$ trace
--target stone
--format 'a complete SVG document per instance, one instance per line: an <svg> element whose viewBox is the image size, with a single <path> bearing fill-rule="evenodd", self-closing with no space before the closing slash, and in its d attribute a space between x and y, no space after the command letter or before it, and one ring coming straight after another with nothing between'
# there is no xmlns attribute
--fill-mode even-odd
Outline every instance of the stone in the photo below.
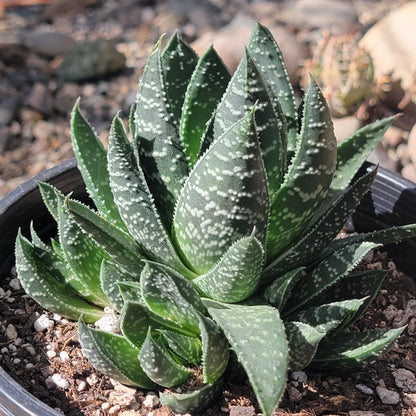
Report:
<svg viewBox="0 0 416 416"><path fill-rule="evenodd" d="M15 117L20 101L21 98L20 95L15 95L11 97L1 101L0 104L0 126L5 126L10 124Z"/></svg>
<svg viewBox="0 0 416 416"><path fill-rule="evenodd" d="M344 34L354 32L359 26L358 17L355 10L353 2L341 0L299 0L295 2L290 1L285 3L288 5L283 13L283 17L287 23L300 29L311 28L316 28L320 30L324 29L328 29L335 34Z"/></svg>
<svg viewBox="0 0 416 416"><path fill-rule="evenodd" d="M16 329L14 325L12 324L8 324L8 325L5 332L8 339L10 340L14 340L18 338L18 334Z"/></svg>
<svg viewBox="0 0 416 416"><path fill-rule="evenodd" d="M305 372L301 371L295 371L290 374L290 376L291 380L301 383L306 383L307 379L307 376Z"/></svg>
<svg viewBox="0 0 416 416"><path fill-rule="evenodd" d="M55 31L34 30L36 31L23 33L22 38L24 45L31 50L43 55L50 57L55 57L65 53L76 44L75 43L71 36Z"/></svg>
<svg viewBox="0 0 416 416"><path fill-rule="evenodd" d="M126 60L125 56L117 50L111 42L106 40L101 39L99 40L87 41L77 44L73 47L64 55L63 60L59 68L58 73L64 80L76 82L94 79L99 79L124 69Z"/></svg>
<svg viewBox="0 0 416 416"><path fill-rule="evenodd" d="M343 141L350 136L357 130L362 127L362 123L357 117L353 116L346 116L348 117L334 118L333 117L334 132L338 143Z"/></svg>
<svg viewBox="0 0 416 416"><path fill-rule="evenodd" d="M120 331L120 326L119 317L115 314L107 314L95 322L95 327L107 332L115 333L119 333Z"/></svg>
<svg viewBox="0 0 416 416"><path fill-rule="evenodd" d="M147 408L152 409L156 408L159 404L160 403L159 399L157 395L153 393L148 393L146 396L144 401L143 402L143 406Z"/></svg>
<svg viewBox="0 0 416 416"><path fill-rule="evenodd" d="M365 385L361 384L357 384L356 386L355 384L355 388L361 392L368 395L373 395L374 393L374 391L369 387Z"/></svg>
<svg viewBox="0 0 416 416"><path fill-rule="evenodd" d="M403 390L405 392L416 393L416 378L414 374L409 370L403 368L399 368L401 369L398 369L392 373L395 380L395 382L396 386Z"/></svg>
<svg viewBox="0 0 416 416"><path fill-rule="evenodd" d="M230 409L230 416L254 416L256 415L255 410L253 406L231 406Z"/></svg>
<svg viewBox="0 0 416 416"><path fill-rule="evenodd" d="M352 411L348 412L348 416L384 416L384 414L382 413L377 412L373 411L363 411L357 410L359 411Z"/></svg>
<svg viewBox="0 0 416 416"><path fill-rule="evenodd" d="M253 28L253 21L251 17L240 12L227 26L216 32L207 32L200 38L191 45L199 55L203 54L211 44L212 44L232 73L234 72L243 55L244 49L248 41ZM302 43L291 33L283 26L268 27L276 40L282 52L288 71L291 82L295 85L299 79L299 72L300 64L307 56L308 52Z"/></svg>
<svg viewBox="0 0 416 416"><path fill-rule="evenodd" d="M53 320L49 319L47 315L43 314L34 322L34 329L39 332L43 331L50 328L53 328L55 324Z"/></svg>
<svg viewBox="0 0 416 416"><path fill-rule="evenodd" d="M412 393L405 393L404 396L403 400L406 405L410 407L415 408L416 406L416 394Z"/></svg>
<svg viewBox="0 0 416 416"><path fill-rule="evenodd" d="M300 391L295 387L293 386L289 386L288 390L289 400L292 402L298 402L302 400L302 395Z"/></svg>
<svg viewBox="0 0 416 416"><path fill-rule="evenodd" d="M416 167L414 164L410 164L410 163L403 167L403 168L401 172L402 176L403 176L407 179L415 183L416 183Z"/></svg>
<svg viewBox="0 0 416 416"><path fill-rule="evenodd" d="M416 59L416 50L414 46L414 40L416 37L416 2L413 1L406 4L401 7L397 8L372 27L363 37L360 42L372 57L377 79L387 75L394 81L400 81L403 90L412 92L414 102L416 99L415 79Z"/></svg>
<svg viewBox="0 0 416 416"><path fill-rule="evenodd" d="M393 322L393 326L396 328L406 325L408 322L412 317L416 317L416 300L412 299L410 300L409 300L404 311L401 313L397 315Z"/></svg>
<svg viewBox="0 0 416 416"><path fill-rule="evenodd" d="M395 126L390 126L385 133L382 140L386 143L391 147L395 148L404 142L405 132L401 129Z"/></svg>
<svg viewBox="0 0 416 416"><path fill-rule="evenodd" d="M37 81L32 88L26 100L25 104L34 109L38 111L42 114L47 115L51 113L53 109L53 100L51 94L50 94L46 85Z"/></svg>
<svg viewBox="0 0 416 416"><path fill-rule="evenodd" d="M400 394L392 390L379 386L377 386L376 389L377 394L382 402L384 404L395 405L399 403L400 399Z"/></svg>
<svg viewBox="0 0 416 416"><path fill-rule="evenodd" d="M80 95L80 88L77 84L73 83L66 83L62 88L58 90L55 96L54 105L57 111L65 115L69 113L73 106L76 100Z"/></svg>

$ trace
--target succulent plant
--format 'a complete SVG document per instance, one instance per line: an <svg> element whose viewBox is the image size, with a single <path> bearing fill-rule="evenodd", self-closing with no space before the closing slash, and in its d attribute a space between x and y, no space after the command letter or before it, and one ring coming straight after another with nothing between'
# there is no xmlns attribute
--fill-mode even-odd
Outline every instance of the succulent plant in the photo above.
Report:
<svg viewBox="0 0 416 416"><path fill-rule="evenodd" d="M332 35L328 32L324 32L322 38L318 44L312 58L306 61L303 70L302 84L305 88L309 83L309 74L313 76L321 86L332 114L336 116L343 116L356 112L361 104L371 102L375 99L379 87L374 74L374 65L371 57L359 43L356 34Z"/></svg>
<svg viewBox="0 0 416 416"><path fill-rule="evenodd" d="M264 415L271 415L285 389L287 372L310 366L335 369L360 365L381 353L397 339L403 328L352 332L347 328L365 311L387 274L383 271L358 271L354 268L369 251L386 242L394 242L416 235L416 224L336 239L338 233L373 182L377 168L356 175L365 159L392 121L392 117L366 126L337 147L327 103L313 79L298 110L279 48L266 27L256 24L241 62L232 77L212 47L200 59L176 33L162 50L159 41L147 60L136 101L125 124L118 113L111 125L108 148L105 149L75 103L71 120L71 134L78 165L95 209L77 202L46 183L39 183L41 195L58 225L58 241L44 244L31 227L31 242L19 232L16 245L17 272L26 291L45 308L79 321L79 340L91 364L99 370L127 385L161 389L161 400L177 412L197 411L217 394L233 370L244 368ZM104 307L111 307L119 319L120 331L110 332L89 325L105 316Z"/></svg>

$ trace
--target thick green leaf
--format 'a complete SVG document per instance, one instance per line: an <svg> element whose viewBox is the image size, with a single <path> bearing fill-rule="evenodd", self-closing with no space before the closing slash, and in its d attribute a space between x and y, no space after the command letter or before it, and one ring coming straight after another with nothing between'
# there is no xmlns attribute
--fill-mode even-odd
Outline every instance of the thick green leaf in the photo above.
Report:
<svg viewBox="0 0 416 416"><path fill-rule="evenodd" d="M373 360L379 356L393 344L405 328L403 327L395 329L376 329L364 332L353 332L337 333L332 337L323 341L320 345L316 355L310 366L315 368L332 370L352 368Z"/></svg>
<svg viewBox="0 0 416 416"><path fill-rule="evenodd" d="M122 310L120 318L120 328L123 335L131 344L140 349L146 338L150 326L154 324L145 308L140 303L131 301L126 301Z"/></svg>
<svg viewBox="0 0 416 416"><path fill-rule="evenodd" d="M308 227L292 246L280 256L264 270L262 280L267 281L277 275L299 266L307 265L316 260L317 256L336 236L363 197L369 190L376 174L377 169L372 169L364 175L342 192L342 194L314 221Z"/></svg>
<svg viewBox="0 0 416 416"><path fill-rule="evenodd" d="M289 79L287 70L283 60L281 52L277 44L269 30L260 24L256 23L248 44L248 50L251 56L263 75L270 89L273 99L279 102L286 120L287 132L287 144L288 152L291 153L296 150L297 134L297 114L293 89Z"/></svg>
<svg viewBox="0 0 416 416"><path fill-rule="evenodd" d="M229 348L227 339L216 324L209 318L199 314L199 318L202 344L202 352L203 378L205 383L213 383L219 379L223 374L227 366L229 357Z"/></svg>
<svg viewBox="0 0 416 416"><path fill-rule="evenodd" d="M312 360L318 348L319 343L325 335L325 333L320 332L312 326L302 322L286 322L285 324L286 334L289 346L289 367L290 371L296 371L305 368Z"/></svg>
<svg viewBox="0 0 416 416"><path fill-rule="evenodd" d="M205 308L202 303L199 295L189 281L172 269L164 265L152 262L146 262L146 266L143 270L141 277L141 283L142 295L144 300L151 311L165 319L173 322L197 335L199 334L199 321L197 311L204 312Z"/></svg>
<svg viewBox="0 0 416 416"><path fill-rule="evenodd" d="M232 244L225 254L209 272L196 278L192 282L204 296L223 302L233 303L241 301L252 295L257 288L261 274L264 257L264 251L261 244L253 235L241 239Z"/></svg>
<svg viewBox="0 0 416 416"><path fill-rule="evenodd" d="M158 330L163 336L167 343L169 348L176 354L180 357L187 362L195 365L199 365L201 361L202 353L202 347L201 342L198 338L194 337L190 337L182 334L177 333L167 330Z"/></svg>
<svg viewBox="0 0 416 416"><path fill-rule="evenodd" d="M335 252L329 257L321 262L310 274L304 277L298 286L296 291L292 295L285 310L285 314L289 314L314 304L314 299L327 288L334 284L357 265L369 251L377 247L379 245L365 241L364 243L347 246Z"/></svg>
<svg viewBox="0 0 416 416"><path fill-rule="evenodd" d="M168 406L173 412L182 414L187 413L199 412L207 408L220 393L222 389L222 380L220 380L215 383L206 385L200 389L187 393L160 392L160 399L162 404Z"/></svg>
<svg viewBox="0 0 416 416"><path fill-rule="evenodd" d="M364 299L354 299L324 304L304 310L296 314L293 318L294 320L302 322L311 326L319 332L326 334L342 326L352 318L364 304L367 299L363 298Z"/></svg>
<svg viewBox="0 0 416 416"><path fill-rule="evenodd" d="M395 118L394 116L378 121L374 122L364 127L357 131L350 137L339 144L337 155L337 166L331 186L331 191L341 191L348 185L376 145L381 139Z"/></svg>
<svg viewBox="0 0 416 416"><path fill-rule="evenodd" d="M173 118L177 124L181 118L182 109L184 101L184 97L193 72L198 61L198 55L194 52L192 48L183 41L176 31L172 36L162 53L161 58L161 64L163 73L166 96L169 104L169 108L173 114Z"/></svg>
<svg viewBox="0 0 416 416"><path fill-rule="evenodd" d="M203 135L206 129L206 125L214 112L224 93L231 77L228 70L221 59L216 52L211 46L199 60L186 91L180 126L181 135L186 153L192 166L196 162L199 152Z"/></svg>
<svg viewBox="0 0 416 416"><path fill-rule="evenodd" d="M287 301L290 297L292 290L295 285L301 278L303 274L304 269L305 268L302 267L292 270L277 278L268 286L264 289L263 296L266 301L275 307L280 311L285 307Z"/></svg>
<svg viewBox="0 0 416 416"><path fill-rule="evenodd" d="M59 190L53 186L47 183L38 181L40 182L37 182L42 199L51 215L58 224L59 220L59 212L58 208L60 203L58 199L57 195L61 194Z"/></svg>
<svg viewBox="0 0 416 416"><path fill-rule="evenodd" d="M323 199L331 182L336 162L336 140L334 135L331 117L324 97L315 82L311 79L311 85L306 95L304 113L298 148L283 184L277 193L271 196L270 214L266 248L267 262L269 263L300 233L310 220Z"/></svg>
<svg viewBox="0 0 416 416"><path fill-rule="evenodd" d="M233 76L223 97L216 111L212 128L214 138L218 138L255 106L255 117L257 133L268 182L269 195L273 195L280 187L285 170L286 158L286 129L284 117L278 101L273 102L269 89L256 65L250 55L246 52Z"/></svg>
<svg viewBox="0 0 416 416"><path fill-rule="evenodd" d="M65 196L57 192L56 197L59 202L58 207L58 217L59 215L58 227L60 246L66 262L72 271L67 281L82 297L92 303L102 307L109 306L109 302L101 287L99 276L102 261L108 258L108 254L90 237L84 232L64 207Z"/></svg>
<svg viewBox="0 0 416 416"><path fill-rule="evenodd" d="M98 370L124 384L150 389L155 387L153 382L147 376L141 367L138 359L139 349L131 345L126 339L119 335L91 328L86 325L81 317L78 324L78 335L83 351L92 365Z"/></svg>
<svg viewBox="0 0 416 416"><path fill-rule="evenodd" d="M234 241L251 234L255 226L255 236L263 245L267 225L268 207L267 182L255 129L254 116L253 112L235 124L215 142L205 154L199 159L185 184L175 210L174 223L174 231L177 242L189 264L200 274L208 272L222 256Z"/></svg>
<svg viewBox="0 0 416 416"><path fill-rule="evenodd" d="M99 275L100 283L101 287L107 298L112 307L120 313L124 305L124 301L120 292L118 284L121 282L130 282L136 278L138 281L137 276L133 276L127 273L122 269L121 269L115 264L110 261L103 261L101 265Z"/></svg>
<svg viewBox="0 0 416 416"><path fill-rule="evenodd" d="M89 322L94 322L103 316L103 311L97 307L90 304L78 296L74 289L65 282L65 276L61 275L61 270L66 267L63 265L58 265L60 259L54 258L50 261L53 253L34 246L25 238L19 232L16 243L16 269L21 283L26 292L37 302L45 308L68 318L77 320L80 314L85 314L85 319Z"/></svg>
<svg viewBox="0 0 416 416"><path fill-rule="evenodd" d="M108 165L110 176L110 182L114 197L120 213L131 235L141 246L149 259L167 264L183 273L192 274L182 264L175 251L158 213L143 173L137 161L132 148L129 142L121 119L117 115L113 121L109 137L108 158Z"/></svg>
<svg viewBox="0 0 416 416"><path fill-rule="evenodd" d="M283 323L276 308L265 305L250 305L224 304L207 299L205 303L211 316L223 331L236 355L246 372L264 415L270 416L277 405L284 391L286 383L286 375L288 363L288 347Z"/></svg>
<svg viewBox="0 0 416 416"><path fill-rule="evenodd" d="M114 202L112 193L109 184L109 178L107 168L107 156L105 148L88 122L79 110L79 99L74 106L71 115L71 130L72 148L77 159L78 167L86 185L87 191L101 215L119 227L124 229L124 224L121 219Z"/></svg>
<svg viewBox="0 0 416 416"><path fill-rule="evenodd" d="M137 143L140 156L140 164L145 174L148 185L155 199L155 203L164 223L169 230L172 219L171 215L183 184L189 173L188 163L183 149L178 130L179 126L169 102L167 94L159 47L157 45L148 58L141 81L136 101L136 113L135 118Z"/></svg>
<svg viewBox="0 0 416 416"><path fill-rule="evenodd" d="M141 247L126 233L113 225L93 211L81 203L71 200L67 198L64 205L71 215L75 220L88 235L95 240L97 244L103 248L111 256L112 260L118 263L128 272L134 276L139 276L144 266L142 262Z"/></svg>
<svg viewBox="0 0 416 416"><path fill-rule="evenodd" d="M139 358L142 368L150 379L161 386L172 388L182 384L189 378L191 371L176 362L170 355L165 348L162 343L156 341L153 337L150 328L148 332L139 354Z"/></svg>

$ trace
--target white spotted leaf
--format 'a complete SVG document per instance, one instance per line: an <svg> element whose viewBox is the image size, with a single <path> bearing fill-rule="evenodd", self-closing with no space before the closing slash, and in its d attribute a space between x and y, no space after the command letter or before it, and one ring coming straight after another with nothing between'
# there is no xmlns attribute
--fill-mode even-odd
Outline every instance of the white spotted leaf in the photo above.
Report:
<svg viewBox="0 0 416 416"><path fill-rule="evenodd" d="M208 151L201 157L195 165L183 188L175 210L173 232L178 245L187 261L197 273L202 274L209 271L235 241L250 234L255 227L255 237L264 245L268 214L268 203L267 182L256 132L253 111L236 123L211 145Z"/></svg>

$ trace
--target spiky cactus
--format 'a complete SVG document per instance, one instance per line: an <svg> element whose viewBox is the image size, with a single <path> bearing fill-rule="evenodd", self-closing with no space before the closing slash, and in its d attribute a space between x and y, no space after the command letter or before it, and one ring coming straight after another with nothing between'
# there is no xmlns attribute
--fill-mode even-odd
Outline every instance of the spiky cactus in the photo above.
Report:
<svg viewBox="0 0 416 416"><path fill-rule="evenodd" d="M355 272L354 268L369 251L385 242L392 242L416 235L416 225L336 239L337 234L373 182L376 167L357 178L355 174L393 119L389 118L364 127L337 147L329 111L321 91L312 79L298 116L293 93L279 49L268 30L257 23L240 64L232 77L212 47L200 58L175 34L161 52L160 42L148 57L137 98L128 121L130 138L119 115L115 117L110 130L108 150L104 148L76 104L72 112L71 133L78 165L96 209L92 209L64 195L46 183L39 184L43 199L58 224L58 240L47 247L33 231L31 243L19 233L16 246L17 272L26 291L45 308L79 321L79 339L87 357L97 369L123 383L144 388L168 387L169 391L161 393L161 400L179 412L193 411L210 402L236 364L235 356L247 375L264 415L271 415L285 389L287 371L311 366L343 368L361 364L384 351L399 335L403 329L379 329L357 334L344 330L363 313L386 275L383 271ZM119 315L121 333L110 333L88 326L104 315L103 308L110 305ZM173 390L199 372L203 387L191 392Z"/></svg>
<svg viewBox="0 0 416 416"><path fill-rule="evenodd" d="M335 36L326 31L314 51L312 58L306 61L302 70L303 74L301 84L306 88L309 84L310 73L317 81L322 88L332 114L336 116L344 116L356 112L361 104L373 102L377 94L378 86L374 74L374 68L371 56L358 43L357 35L353 34Z"/></svg>

